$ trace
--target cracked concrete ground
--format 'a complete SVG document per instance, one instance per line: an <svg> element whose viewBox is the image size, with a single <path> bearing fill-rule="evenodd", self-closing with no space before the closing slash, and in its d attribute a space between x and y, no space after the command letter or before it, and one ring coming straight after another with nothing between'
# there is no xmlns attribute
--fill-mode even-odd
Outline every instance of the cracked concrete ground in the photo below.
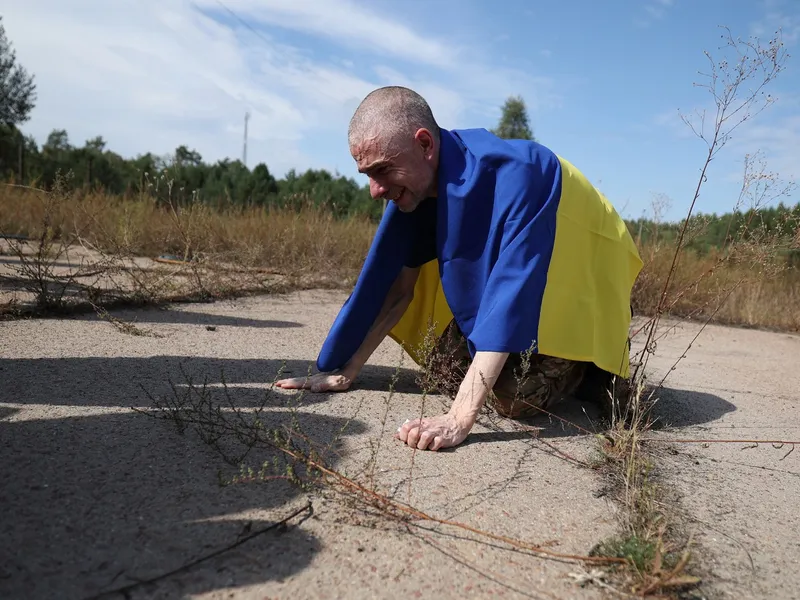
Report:
<svg viewBox="0 0 800 600"><path fill-rule="evenodd" d="M305 292L206 305L185 305L166 310L113 311L115 315L161 337L128 335L93 315L0 322L0 431L1 437L0 596L10 598L83 598L159 575L236 542L244 531L256 531L304 505L310 499L284 481L219 486L219 476L237 473L194 434L179 435L169 422L150 419L130 407L149 408L150 398L171 394L170 380L180 391L188 376L220 395L222 378L236 406L254 406L268 393L268 411L275 424L285 421L294 392L267 389L282 364L294 374L306 374L345 296L338 292ZM375 456L375 484L381 491L432 515L564 553L584 554L617 530L615 510L595 473L581 464L592 460L596 440L591 436L545 416L525 424L527 431L499 418L483 416L465 444L452 451L415 453L392 438L392 431L407 418L444 411L443 397L422 395L408 357L399 369L399 346L386 340L351 391L335 395L305 394L298 409L301 427L311 437L322 442L343 431L334 467L364 481L363 467ZM285 531L265 533L197 566L134 591L133 598L334 598L415 597L593 598L608 595L600 586L576 586L573 576L584 571L575 563L525 553L460 529L425 523L408 529L348 510L332 499L314 495L314 516L294 519ZM738 445L672 445L679 450L665 464L690 515L725 533L701 528L699 540L713 558L714 588L742 597L796 597L798 521L792 499L798 497L798 455L764 446L744 452ZM657 436L787 436L798 429L796 403L800 341L790 336L714 327L667 382L660 408L676 428L658 431ZM556 414L592 431L595 407L566 403ZM661 342L666 351L679 351L685 330ZM395 373L399 376L391 397L387 391ZM668 364L660 357L651 362L657 370Z"/></svg>
<svg viewBox="0 0 800 600"><path fill-rule="evenodd" d="M700 332L701 323L671 322L661 328L665 334L649 364L650 382L659 382L669 373L654 410L666 427L648 435L656 441L651 447L665 446L669 451L659 453L659 465L672 492L676 493L687 519L686 528L695 535L696 554L710 572L705 588L711 597L744 599L777 598L800 599L800 514L797 509L800 492L800 451L794 451L791 444L771 444L782 441L800 441L800 336L710 325ZM670 370L691 343L685 358ZM738 440L764 440L759 445ZM678 439L694 441L668 443Z"/></svg>

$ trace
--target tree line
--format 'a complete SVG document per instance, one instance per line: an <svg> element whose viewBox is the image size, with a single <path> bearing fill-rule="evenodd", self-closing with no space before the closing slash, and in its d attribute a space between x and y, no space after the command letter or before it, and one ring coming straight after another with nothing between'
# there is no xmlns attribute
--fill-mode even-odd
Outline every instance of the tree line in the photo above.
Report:
<svg viewBox="0 0 800 600"><path fill-rule="evenodd" d="M763 244L770 240L777 245L785 248L784 254L789 254L794 261L800 261L800 203L792 207L781 202L777 205L755 209L737 210L720 215L699 213L692 216L685 228L686 233L683 242L684 247L701 255L729 246L735 239L745 243L758 241ZM670 222L659 222L645 218L626 221L629 230L639 245L651 245L655 243L671 245L676 243L686 221Z"/></svg>
<svg viewBox="0 0 800 600"><path fill-rule="evenodd" d="M363 215L378 218L383 207L369 196L368 187L359 185L354 179L334 174L322 169L310 169L302 173L291 170L282 178L275 178L266 164L260 163L251 169L240 160L223 159L213 163L204 161L198 152L183 145L166 157L148 153L127 159L107 148L103 137L96 137L79 146L71 144L65 129L52 131L40 149L30 137L25 137L21 151L21 134L17 128L0 125L0 173L5 180L51 190L60 173L62 186L101 191L107 194L132 197L158 189L156 197L166 201L167 197L178 203L194 200L220 206L298 207L311 205L328 210L340 217Z"/></svg>

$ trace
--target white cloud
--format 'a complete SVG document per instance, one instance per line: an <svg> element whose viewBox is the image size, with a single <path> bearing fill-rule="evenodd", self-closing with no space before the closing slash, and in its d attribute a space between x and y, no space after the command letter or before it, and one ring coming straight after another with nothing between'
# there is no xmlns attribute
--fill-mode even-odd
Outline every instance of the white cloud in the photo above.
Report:
<svg viewBox="0 0 800 600"><path fill-rule="evenodd" d="M784 181L800 182L800 103L800 95L777 93L778 101L761 112L753 115L730 132L730 136L715 158L712 169L719 174L719 181L738 187L742 182L744 160L746 155L754 156L758 153L766 165L766 169ZM693 152L701 162L706 158L706 146L681 119L678 111L665 111L654 118L655 124L665 128L677 141L689 142L682 146L684 152ZM713 102L705 102L705 121L701 121L702 108L692 111L682 111L699 132L704 133L708 141L712 140L716 112ZM795 190L792 197L782 199L789 202L797 201L800 190ZM738 123L739 119L729 122L729 126ZM723 126L722 132L729 131L729 127Z"/></svg>
<svg viewBox="0 0 800 600"><path fill-rule="evenodd" d="M764 122L755 121L747 127L743 127L740 133L730 143L732 150L743 157L745 153L753 154L757 151L761 152L768 165L768 170L778 174L782 179L800 181L800 117L795 113L781 116Z"/></svg>
<svg viewBox="0 0 800 600"><path fill-rule="evenodd" d="M789 3L780 0L764 0L763 5L765 12L762 18L751 25L752 35L761 38L771 39L777 31L781 30L781 38L785 44L791 46L800 41L800 10L795 2Z"/></svg>
<svg viewBox="0 0 800 600"><path fill-rule="evenodd" d="M649 26L653 21L657 21L662 19L666 16L667 12L674 4L674 0L650 0L642 7L646 15L644 16L638 16L634 19L634 23L638 26L643 27Z"/></svg>
<svg viewBox="0 0 800 600"><path fill-rule="evenodd" d="M245 14L258 22L327 37L355 48L373 52L377 50L391 56L416 62L438 66L448 66L454 63L457 53L449 44L442 43L416 33L396 20L382 17L362 4L347 0L225 0L224 5L238 14ZM220 4L214 0L197 0L196 5L210 9L220 9Z"/></svg>
<svg viewBox="0 0 800 600"><path fill-rule="evenodd" d="M349 163L344 133L350 116L361 98L378 85L403 82L425 94L444 127L480 126L480 120L494 118L507 95L523 94L531 111L557 102L552 81L522 72L494 67L481 48L458 49L448 41L420 33L348 0L284 1L228 0L224 2L256 29L256 33L228 15L212 0L174 0L168 4L157 0L74 0L30 0L5 7L3 22L20 62L37 77L38 99L31 121L22 127L42 142L51 129L66 128L74 145L101 134L110 148L128 157L149 151L164 155L183 143L198 150L206 161L241 156L244 112L250 111L248 165L264 161L273 172ZM337 46L333 59L314 55L303 36L292 46L284 30L270 30L264 24L298 31ZM377 63L376 50L384 57Z"/></svg>

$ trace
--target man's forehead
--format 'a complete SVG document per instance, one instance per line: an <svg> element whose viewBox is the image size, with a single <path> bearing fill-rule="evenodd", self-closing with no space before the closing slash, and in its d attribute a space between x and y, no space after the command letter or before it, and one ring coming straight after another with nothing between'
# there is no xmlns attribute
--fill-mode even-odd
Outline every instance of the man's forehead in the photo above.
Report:
<svg viewBox="0 0 800 600"><path fill-rule="evenodd" d="M358 166L360 172L364 172L369 170L373 170L378 167L390 163L389 158L382 153L379 145L376 140L369 139L356 144L352 148L352 154Z"/></svg>
<svg viewBox="0 0 800 600"><path fill-rule="evenodd" d="M367 138L358 141L353 144L351 148L351 151L355 159L359 161L366 160L379 154L380 146L377 139L373 138Z"/></svg>
<svg viewBox="0 0 800 600"><path fill-rule="evenodd" d="M385 166L389 166L392 161L384 159L371 160L373 161L359 160L357 159L358 168L359 172L363 173L367 173L378 169Z"/></svg>

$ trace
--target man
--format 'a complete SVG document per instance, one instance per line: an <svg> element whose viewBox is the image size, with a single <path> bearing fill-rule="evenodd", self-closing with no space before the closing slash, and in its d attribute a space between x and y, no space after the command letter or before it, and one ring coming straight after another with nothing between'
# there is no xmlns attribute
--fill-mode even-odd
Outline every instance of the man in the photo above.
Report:
<svg viewBox="0 0 800 600"><path fill-rule="evenodd" d="M571 164L537 142L501 139L482 129L450 131L439 127L426 101L412 90L394 85L373 91L362 102L351 119L348 135L350 150L360 172L369 176L371 197L390 200L354 289L331 328L316 363L321 372L309 378L289 378L276 383L281 388L308 388L315 392L347 390L373 352L387 335L399 342L418 364L430 360L424 344L432 332L437 355L452 356L453 373L462 370L448 414L405 422L395 436L413 448L437 450L458 445L467 437L487 399L498 413L511 419L530 416L572 393L588 378L628 377L629 362L630 291L643 263L624 223L607 200Z"/></svg>

